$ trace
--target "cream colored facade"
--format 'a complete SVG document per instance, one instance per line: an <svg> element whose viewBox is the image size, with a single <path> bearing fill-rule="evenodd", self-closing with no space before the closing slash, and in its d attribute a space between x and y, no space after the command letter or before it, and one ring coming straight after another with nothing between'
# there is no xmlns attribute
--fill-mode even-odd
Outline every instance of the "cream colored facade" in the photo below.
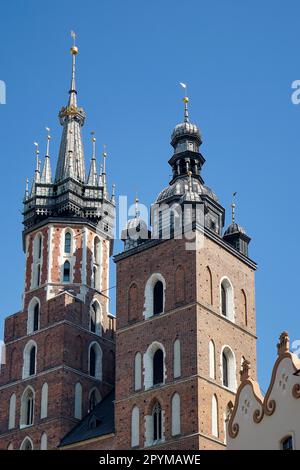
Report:
<svg viewBox="0 0 300 470"><path fill-rule="evenodd" d="M278 356L273 369L269 387L265 396L261 393L258 383L250 378L250 365L248 361L244 361L241 373L241 383L238 389L235 402L227 422L227 450L282 450L287 447L300 450L300 373L296 375L300 368L300 361L298 357L289 351L289 338L287 333L283 332L280 336L279 342L277 346Z"/></svg>

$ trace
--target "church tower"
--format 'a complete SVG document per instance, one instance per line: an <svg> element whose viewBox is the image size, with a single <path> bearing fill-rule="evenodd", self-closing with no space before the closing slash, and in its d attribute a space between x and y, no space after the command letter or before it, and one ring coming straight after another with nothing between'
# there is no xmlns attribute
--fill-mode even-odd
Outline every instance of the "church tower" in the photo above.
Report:
<svg viewBox="0 0 300 470"><path fill-rule="evenodd" d="M104 162L101 174L97 172L96 153L96 138L92 136L92 153L90 169L86 176L82 136L81 132L86 117L83 109L77 105L76 71L75 64L78 51L73 34L74 43L71 48L72 72L68 103L59 113L60 123L63 129L55 176L52 177L50 161L50 136L48 128L46 155L41 169L39 149L36 143L36 168L31 189L27 182L24 200L24 218L23 245L26 258L23 303L21 311L8 317L5 322L6 364L0 373L0 449L51 449L58 446L61 439L105 396L113 389L115 353L114 340L114 318L109 313L109 259L112 251L115 202L114 195L109 196L107 188L105 159L107 153L103 153Z"/></svg>
<svg viewBox="0 0 300 470"><path fill-rule="evenodd" d="M124 251L115 257L117 268L117 305L116 360L117 364L115 414L118 448L152 448L173 450L188 449L224 449L226 444L225 421L235 397L243 356L251 361L255 374L256 352L256 331L254 285L255 263L248 257L248 246L250 239L234 219L223 235L225 211L214 192L204 184L202 170L205 160L200 151L202 140L198 127L189 120L188 97L184 97L184 121L175 127L171 139L173 154L169 161L172 171L172 178L169 184L158 196L152 208L152 233L149 239L147 225L136 212L135 218L130 220L123 234L125 245Z"/></svg>

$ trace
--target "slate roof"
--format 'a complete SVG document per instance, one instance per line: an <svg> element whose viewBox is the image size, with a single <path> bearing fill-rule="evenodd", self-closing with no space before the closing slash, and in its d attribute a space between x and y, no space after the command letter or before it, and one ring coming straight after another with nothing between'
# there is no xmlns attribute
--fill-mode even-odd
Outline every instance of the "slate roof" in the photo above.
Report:
<svg viewBox="0 0 300 470"><path fill-rule="evenodd" d="M114 404L115 394L113 389L99 404L97 404L93 411L88 414L61 440L60 447L72 444L101 436L115 432L114 431Z"/></svg>

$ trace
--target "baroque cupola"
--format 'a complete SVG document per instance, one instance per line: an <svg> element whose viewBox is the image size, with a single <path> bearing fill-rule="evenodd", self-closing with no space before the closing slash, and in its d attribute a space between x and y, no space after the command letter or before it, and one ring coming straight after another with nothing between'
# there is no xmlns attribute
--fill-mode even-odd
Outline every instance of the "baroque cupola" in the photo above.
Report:
<svg viewBox="0 0 300 470"><path fill-rule="evenodd" d="M183 209L194 211L196 207L202 211L203 215L202 219L206 228L221 236L224 223L224 208L219 204L217 196L209 187L205 185L202 175L202 168L205 162L205 159L200 151L200 147L202 143L202 137L198 126L190 121L189 112L189 100L188 96L184 96L183 100L184 106L184 114L183 121L175 126L171 136L171 144L173 148L173 154L168 162L172 169L172 178L168 186L161 191L156 199L154 211L158 212L163 204L172 207L178 205ZM157 226L159 216L152 213L152 223ZM164 220L163 225L169 223L166 217L162 216ZM158 232L154 225L154 233Z"/></svg>
<svg viewBox="0 0 300 470"><path fill-rule="evenodd" d="M247 234L245 229L235 221L235 211L236 205L234 199L231 205L232 213L232 219L231 223L225 231L223 237L224 240L231 245L238 251L244 255L248 257L248 246L251 240L251 239ZM236 191L233 195L233 199L236 195Z"/></svg>

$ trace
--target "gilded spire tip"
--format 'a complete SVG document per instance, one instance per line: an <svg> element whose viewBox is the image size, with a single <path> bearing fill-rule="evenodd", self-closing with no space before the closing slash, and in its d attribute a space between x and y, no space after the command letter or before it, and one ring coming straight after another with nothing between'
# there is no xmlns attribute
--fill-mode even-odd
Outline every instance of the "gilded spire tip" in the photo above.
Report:
<svg viewBox="0 0 300 470"><path fill-rule="evenodd" d="M73 45L70 49L71 54L73 55L77 55L78 53L78 47L76 45L76 33L73 31L71 31L71 36L73 40Z"/></svg>

